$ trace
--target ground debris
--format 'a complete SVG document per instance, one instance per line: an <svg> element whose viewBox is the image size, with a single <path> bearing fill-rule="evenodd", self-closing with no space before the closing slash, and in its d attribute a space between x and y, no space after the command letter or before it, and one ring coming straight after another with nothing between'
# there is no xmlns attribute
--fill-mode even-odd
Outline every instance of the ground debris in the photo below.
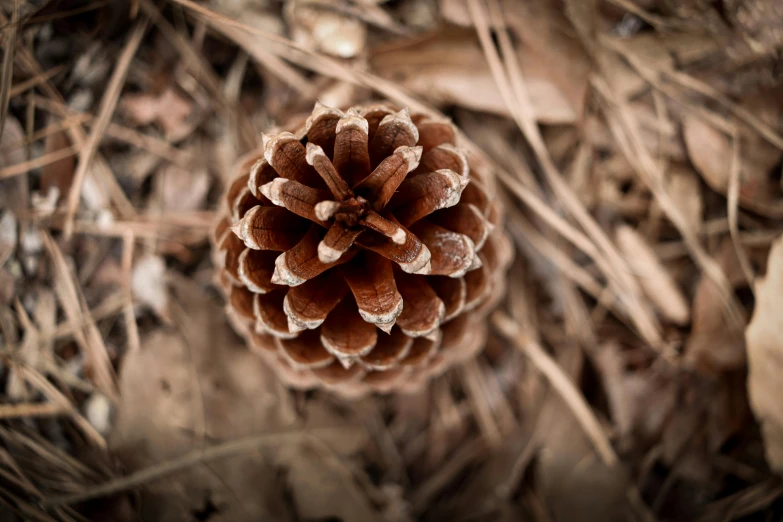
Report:
<svg viewBox="0 0 783 522"><path fill-rule="evenodd" d="M780 405L783 244L782 8L777 0L612 0L608 2L483 0L192 0L66 3L1 0L0 126L0 517L4 520L178 520L383 521L776 520L783 516L783 416ZM260 133L304 118L316 101L339 108L384 99L457 124L471 161L489 165L508 212L505 222L517 250L505 299L490 325L486 349L472 364L447 372L418 393L347 400L322 392L290 392L231 331L216 292L210 242L223 190L238 156L262 147Z"/></svg>
<svg viewBox="0 0 783 522"><path fill-rule="evenodd" d="M756 283L757 305L750 323L746 331L746 337L749 365L748 385L751 405L760 422L766 450L767 460L771 468L779 473L783 473L783 413L777 400L783 392L779 376L783 368L783 329L783 322L779 301L780 297L783 293L783 240L779 239L773 244L770 254L767 276Z"/></svg>

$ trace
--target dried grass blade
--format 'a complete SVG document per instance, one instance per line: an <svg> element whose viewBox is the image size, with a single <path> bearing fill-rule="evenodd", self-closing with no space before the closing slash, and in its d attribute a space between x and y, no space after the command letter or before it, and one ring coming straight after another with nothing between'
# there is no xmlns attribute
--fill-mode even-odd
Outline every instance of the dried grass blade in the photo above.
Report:
<svg viewBox="0 0 783 522"><path fill-rule="evenodd" d="M415 510L421 512L425 511L432 500L442 491L457 477L464 473L466 467L473 461L479 459L487 450L484 440L480 438L475 438L464 444L434 473L413 492L410 501Z"/></svg>
<svg viewBox="0 0 783 522"><path fill-rule="evenodd" d="M199 464L248 452L256 451L260 447L278 444L287 444L310 439L318 440L317 434L329 435L331 431L336 435L342 434L347 427L341 426L337 428L315 428L308 430L290 430L271 433L265 433L232 440L204 448L199 448L180 457L138 471L127 476L116 479L97 486L84 492L47 498L42 503L48 507L69 504L74 504L88 500L107 496L138 487L150 482Z"/></svg>
<svg viewBox="0 0 783 522"><path fill-rule="evenodd" d="M18 176L30 172L30 171L56 162L75 155L80 151L75 147L71 146L65 148L53 151L23 162L9 165L0 169L0 180Z"/></svg>
<svg viewBox="0 0 783 522"><path fill-rule="evenodd" d="M10 89L10 98L13 98L25 92L30 89L32 89L45 82L46 82L65 69L65 65L59 65L51 68L24 81L17 84Z"/></svg>
<svg viewBox="0 0 783 522"><path fill-rule="evenodd" d="M16 482L28 491L40 496L40 491L36 487L23 472L16 461L6 449L0 449L0 459L5 465L8 468L15 474Z"/></svg>
<svg viewBox="0 0 783 522"><path fill-rule="evenodd" d="M128 354L137 353L140 349L140 336L134 313L132 286L133 256L135 243L135 235L131 232L127 232L123 237L123 247L121 261L121 266L123 285L123 292L125 295L125 304L123 308L123 315L125 322L127 332L128 350Z"/></svg>
<svg viewBox="0 0 783 522"><path fill-rule="evenodd" d="M62 404L52 403L23 403L19 404L0 404L0 419L25 418L29 417L50 416L62 415L71 412L72 408L63 406Z"/></svg>
<svg viewBox="0 0 783 522"><path fill-rule="evenodd" d="M65 131L72 127L79 125L90 119L90 115L79 115L66 118L52 123L28 136L23 140L11 143L6 146L0 148L0 153L7 152L23 148L34 142L52 135L58 133ZM34 97L34 102L38 107L37 102L38 97Z"/></svg>
<svg viewBox="0 0 783 522"><path fill-rule="evenodd" d="M179 52L183 59L184 64L192 76L200 82L213 97L227 122L236 119L243 142L242 146L250 150L257 144L257 136L252 124L244 111L237 111L228 100L221 86L221 82L208 62L196 51L188 40L181 35L161 13L157 6L150 0L139 0L139 7L153 22L157 28Z"/></svg>
<svg viewBox="0 0 783 522"><path fill-rule="evenodd" d="M502 445L503 439L500 428L491 410L491 401L488 400L486 387L481 370L475 360L471 360L464 365L461 369L461 374L465 387L471 408L473 410L482 434L489 448L497 448Z"/></svg>
<svg viewBox="0 0 783 522"><path fill-rule="evenodd" d="M594 258L609 280L618 286L618 293L628 307L630 316L642 337L655 349L664 350L664 344L657 319L650 308L644 305L639 286L632 277L629 268L615 246L590 214L559 173L550 156L533 116L531 102L509 37L505 30L500 31L499 37L510 78L515 78L511 82L506 78L499 54L491 38L488 21L479 0L468 0L468 6L481 43L501 92L508 92L504 97L517 124L530 145L550 185L564 206L582 226L597 248L597 254ZM499 6L493 10L499 14Z"/></svg>
<svg viewBox="0 0 783 522"><path fill-rule="evenodd" d="M191 159L187 153L172 146L169 142L157 137L139 132L131 128L114 123L110 123L106 128L106 135L144 150L183 167L191 167ZM38 96L33 96L33 100L37 106L61 116L67 120L73 120L77 124L95 125L96 119L90 114L77 111L58 101Z"/></svg>
<svg viewBox="0 0 783 522"><path fill-rule="evenodd" d="M598 454L604 463L609 467L614 467L620 461L612 446L599 421L590 408L585 398L556 362L537 342L527 339L512 319L501 312L497 312L492 316L493 322L500 332L531 360L536 367L547 379L571 410Z"/></svg>
<svg viewBox="0 0 783 522"><path fill-rule="evenodd" d="M93 168L99 174L120 214L124 217L135 215L134 207L128 200L119 184L111 172L105 161L98 155L93 163ZM24 47L19 47L17 51L17 59L20 67L30 75L39 76L45 73L30 51ZM86 135L80 126L68 127L69 137L75 147L80 148L86 140ZM64 99L57 89L48 80L40 83L39 89L47 96L64 104ZM8 19L0 11L0 23L7 23ZM87 182L92 182L88 177ZM96 192L99 190L96 185Z"/></svg>
<svg viewBox="0 0 783 522"><path fill-rule="evenodd" d="M73 476L81 476L95 478L99 477L99 473L69 454L68 452L57 447L47 440L39 433L32 431L27 431L13 430L0 426L0 439L13 442L16 446L21 446L37 454L41 459L59 468Z"/></svg>
<svg viewBox="0 0 783 522"><path fill-rule="evenodd" d="M74 421L84 434L103 450L107 449L107 444L105 440L101 435L79 412L67 397L53 385L42 375L34 369L25 365L19 365L18 367L24 379L31 385L37 389L50 400L70 413Z"/></svg>
<svg viewBox="0 0 783 522"><path fill-rule="evenodd" d="M65 321L56 325L52 330L41 330L39 336L39 342L48 342L74 335L74 330L86 327L89 322L88 316L94 320L98 320L110 317L115 314L119 313L123 306L124 296L118 292L108 296L97 306L88 312L82 320L75 324L70 321Z"/></svg>
<svg viewBox="0 0 783 522"><path fill-rule="evenodd" d="M271 52L295 64L329 78L334 78L353 84L364 86L381 94L402 106L407 106L413 111L441 118L445 118L443 114L424 103L411 96L395 83L366 72L350 68L330 57L307 49L290 40L227 17L189 0L169 0L187 8L194 14L210 25L218 22L230 27L264 39L271 44L268 48ZM150 0L142 0L146 3Z"/></svg>
<svg viewBox="0 0 783 522"><path fill-rule="evenodd" d="M75 337L95 373L96 386L109 398L116 401L118 397L115 374L107 350L100 333L90 315L79 288L66 263L58 246L48 233L42 233L44 245L51 257L55 272L55 290L69 320L73 323L79 322L82 317L88 318L88 322L84 329L75 329Z"/></svg>
<svg viewBox="0 0 783 522"><path fill-rule="evenodd" d="M315 98L317 91L313 83L269 50L260 42L247 33L234 31L227 25L215 20L210 22L210 25L225 37L233 41L273 74L286 83L306 98Z"/></svg>
<svg viewBox="0 0 783 522"><path fill-rule="evenodd" d="M107 128L119 100L120 93L131 62L140 44L148 26L148 20L146 17L136 23L118 59L114 70L109 80L96 117L95 123L79 152L79 159L72 186L68 195L66 217L64 232L67 238L71 236L73 229L73 220L80 200L82 188L90 164L97 151L98 146Z"/></svg>
<svg viewBox="0 0 783 522"><path fill-rule="evenodd" d="M553 262L565 277L577 285L594 298L603 306L615 312L620 317L624 317L626 312L620 305L616 297L612 295L608 288L604 288L589 272L573 261L569 255L560 249L548 239L543 236L523 218L520 212L513 210L509 213L511 223L509 228L518 245L530 245L543 256Z"/></svg>
<svg viewBox="0 0 783 522"><path fill-rule="evenodd" d="M19 0L13 0L13 5L11 17L11 22L8 28L8 34L4 37L5 42L3 55L2 68L0 71L0 139L2 139L4 128L9 106L10 97L13 72L14 57L16 48L17 26L17 21L19 17Z"/></svg>
<svg viewBox="0 0 783 522"><path fill-rule="evenodd" d="M625 104L602 77L595 77L592 82L597 91L605 102L605 112L609 128L619 147L640 178L650 190L661 208L683 238L694 261L717 286L725 305L726 317L740 329L744 328L744 321L740 306L725 275L717 263L702 246L696 234L689 225L683 214L666 190L661 170L644 144L640 134L638 123Z"/></svg>
<svg viewBox="0 0 783 522"><path fill-rule="evenodd" d="M783 150L783 137L749 111L733 102L729 98L712 87L684 73L677 71L670 71L664 70L663 73L668 76L681 86L689 89L710 98L723 106L732 113L740 120L753 129L771 144L779 149Z"/></svg>
<svg viewBox="0 0 783 522"><path fill-rule="evenodd" d="M746 125L757 132L772 145L783 150L783 137L749 111L733 102L732 100L709 85L685 73L665 68L657 68L649 66L639 57L630 51L620 42L606 36L600 37L600 43L604 46L623 56L639 75L654 87L675 100L683 102L683 98L668 88L662 80L663 77L667 77L674 83L685 89L695 92L713 100L725 108Z"/></svg>
<svg viewBox="0 0 783 522"><path fill-rule="evenodd" d="M741 171L740 138L735 131L732 141L732 155L727 196L727 213L730 236L739 261L740 266L751 291L755 294L754 282L755 278L751 264L739 234L738 223L738 213Z"/></svg>

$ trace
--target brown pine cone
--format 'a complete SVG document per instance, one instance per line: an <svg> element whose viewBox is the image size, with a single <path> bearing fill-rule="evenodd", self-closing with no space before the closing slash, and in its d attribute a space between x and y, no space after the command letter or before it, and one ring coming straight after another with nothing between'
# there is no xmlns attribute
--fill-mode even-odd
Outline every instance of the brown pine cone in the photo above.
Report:
<svg viewBox="0 0 783 522"><path fill-rule="evenodd" d="M302 130L263 137L264 153L253 153L240 160L239 174L227 190L228 209L216 229L216 261L220 285L228 297L228 317L254 350L264 355L286 383L299 388L323 386L348 394L415 387L459 361L471 357L484 345L487 315L502 295L512 248L501 227L501 209L489 179L476 161L468 161L465 151L457 147L453 124L379 105L356 107L344 112L317 104Z"/></svg>

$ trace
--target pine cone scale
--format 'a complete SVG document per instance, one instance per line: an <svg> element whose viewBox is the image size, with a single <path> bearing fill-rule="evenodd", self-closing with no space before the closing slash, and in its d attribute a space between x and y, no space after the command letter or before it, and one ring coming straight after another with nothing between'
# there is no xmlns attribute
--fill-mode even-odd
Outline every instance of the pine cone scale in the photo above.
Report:
<svg viewBox="0 0 783 522"><path fill-rule="evenodd" d="M343 360L367 354L376 346L379 335L377 329L374 325L363 320L359 314L355 300L351 297L343 300L328 317L321 331L321 339L324 346L330 353Z"/></svg>
<svg viewBox="0 0 783 522"><path fill-rule="evenodd" d="M478 266L473 243L468 236L456 233L425 220L421 220L410 229L418 237L431 253L431 275L444 275L455 278L461 277L470 269Z"/></svg>
<svg viewBox="0 0 783 522"><path fill-rule="evenodd" d="M397 323L405 334L413 338L428 335L438 328L444 319L446 308L444 303L433 289L427 282L428 277L411 275L400 271L395 274L397 286L405 304L402 312L397 319Z"/></svg>
<svg viewBox="0 0 783 522"><path fill-rule="evenodd" d="M333 267L350 261L357 251L351 251L347 252L337 260L325 263L318 258L318 248L322 240L323 229L316 225L312 225L301 241L292 248L278 257L275 263L275 269L272 280L273 283L290 286L297 286Z"/></svg>
<svg viewBox="0 0 783 522"><path fill-rule="evenodd" d="M402 270L408 273L416 273L427 274L430 270L430 252L416 236L396 221L392 215L389 220L395 223L405 234L404 243L400 244L396 243L391 239L371 230L365 230L357 239L356 244L379 254L400 266Z"/></svg>
<svg viewBox="0 0 783 522"><path fill-rule="evenodd" d="M395 367L408 353L414 342L413 338L407 336L399 328L394 328L389 335L381 336L373 350L366 355L362 356L359 363L368 370L385 371Z"/></svg>
<svg viewBox="0 0 783 522"><path fill-rule="evenodd" d="M292 331L289 327L289 321L284 309L284 300L287 293L284 289L270 292L266 294L254 294L253 304L253 316L255 319L255 326L256 330L263 331L277 338L284 339L291 339L297 337L297 331Z"/></svg>
<svg viewBox="0 0 783 522"><path fill-rule="evenodd" d="M366 199L373 202L373 209L379 211L385 207L407 175L417 167L422 153L421 147L400 146L391 156L386 157L373 171L370 175L354 186L354 190Z"/></svg>
<svg viewBox="0 0 783 522"><path fill-rule="evenodd" d="M353 245L356 239L361 233L362 229L352 229L337 220L329 229L320 244L319 242L317 253L319 260L324 263L329 263L339 260Z"/></svg>
<svg viewBox="0 0 783 522"><path fill-rule="evenodd" d="M397 289L391 261L375 254L368 252L359 256L344 273L346 281L352 292L357 304L359 313L366 322L374 324L388 334L402 310L403 306L402 297Z"/></svg>
<svg viewBox="0 0 783 522"><path fill-rule="evenodd" d="M292 248L299 242L308 229L308 222L296 216L292 216L285 208L256 205L245 213L243 217L232 227L232 232L243 241L245 246L250 249L257 250L286 251Z"/></svg>
<svg viewBox="0 0 783 522"><path fill-rule="evenodd" d="M274 270L274 263L279 254L278 252L272 249L268 250L257 250L245 248L240 255L238 261L238 278L251 292L261 294L268 293L281 287L271 282Z"/></svg>
<svg viewBox="0 0 783 522"><path fill-rule="evenodd" d="M419 138L418 129L412 121L408 110L404 109L398 112L386 115L379 123L376 131L370 143L370 157L372 165L379 165L381 161L391 155L394 151L400 147L411 147L415 146Z"/></svg>
<svg viewBox="0 0 783 522"><path fill-rule="evenodd" d="M290 331L299 331L318 328L326 319L329 314L340 302L349 290L341 273L330 271L310 280L299 286L293 287L288 291L283 302L283 312L287 317Z"/></svg>
<svg viewBox="0 0 783 522"><path fill-rule="evenodd" d="M258 188L262 193L274 206L281 207L298 216L306 219L323 227L327 227L328 223L317 216L315 207L318 203L329 200L331 194L326 191L312 188L296 181L280 177Z"/></svg>
<svg viewBox="0 0 783 522"><path fill-rule="evenodd" d="M343 118L337 123L333 163L336 170L340 172L349 185L353 186L370 174L371 168L368 144L368 126L367 121L355 111L349 110Z"/></svg>
<svg viewBox="0 0 783 522"><path fill-rule="evenodd" d="M331 192L338 201L349 199L352 195L351 191L346 181L338 172L324 151L322 147L311 142L308 142L306 148L306 159L307 163L314 167L316 171L324 181Z"/></svg>
<svg viewBox="0 0 783 522"><path fill-rule="evenodd" d="M293 365L295 369L304 370L309 370L323 368L327 366L333 362L334 356L326 351L320 343L318 333L313 330L308 330L290 339L285 339L277 338L275 341L278 347L279 353Z"/></svg>
<svg viewBox="0 0 783 522"><path fill-rule="evenodd" d="M284 132L275 136L261 135L264 147L264 156L268 163L277 173L281 178L293 181L310 188L319 189L326 188L324 182L312 166L307 163L305 146L290 132Z"/></svg>

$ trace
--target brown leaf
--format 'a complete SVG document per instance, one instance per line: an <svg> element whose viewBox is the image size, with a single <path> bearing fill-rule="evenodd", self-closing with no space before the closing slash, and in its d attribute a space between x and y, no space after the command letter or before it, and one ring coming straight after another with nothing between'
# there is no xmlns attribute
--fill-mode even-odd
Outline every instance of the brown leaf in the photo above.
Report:
<svg viewBox="0 0 783 522"><path fill-rule="evenodd" d="M403 86L437 104L456 104L469 109L484 111L508 116L509 112L497 87L474 31L451 27L438 30L423 37L401 44L396 42L387 48L377 48L371 62L380 76L396 81ZM573 71L567 83L553 80L553 64L563 63L547 61L536 55L530 47L522 46L517 49L521 62L521 66L537 120L548 123L573 123L582 109L586 82L579 78L579 71ZM568 61L581 60L580 56L569 56Z"/></svg>
<svg viewBox="0 0 783 522"><path fill-rule="evenodd" d="M645 443L657 441L665 424L676 404L676 386L672 379L663 373L655 370L628 371L618 342L610 341L601 345L594 353L593 361L599 371L608 400L614 422L622 443L633 443L636 437Z"/></svg>
<svg viewBox="0 0 783 522"><path fill-rule="evenodd" d="M25 138L24 130L17 119L9 115L5 120L2 135L0 139L0 169L25 162L26 157L24 142ZM16 176L9 179L0 179L0 208L7 208L13 210L18 216L22 213L26 203L26 195L24 191L23 176Z"/></svg>
<svg viewBox="0 0 783 522"><path fill-rule="evenodd" d="M538 120L547 123L568 123L582 117L587 91L587 77L591 68L590 61L579 41L574 27L565 16L565 10L557 3L546 0L535 0L524 2L513 0L501 0L503 21L521 42L516 48L521 70ZM473 21L465 0L440 0L446 19L461 25L472 25Z"/></svg>
<svg viewBox="0 0 783 522"><path fill-rule="evenodd" d="M288 480L300 520L340 520L344 522L381 522L385 520L382 515L374 510L366 497L354 480L347 461L334 454L328 459L328 449L308 444L302 444L296 447L291 446L283 450L278 458L288 470Z"/></svg>
<svg viewBox="0 0 783 522"><path fill-rule="evenodd" d="M726 320L720 291L711 279L703 275L697 287L692 306L692 328L685 347L685 361L705 371L733 369L742 366L745 360L743 332L730 325ZM731 239L725 238L716 256L719 265L731 284L736 287L746 283Z"/></svg>
<svg viewBox="0 0 783 522"><path fill-rule="evenodd" d="M669 167L666 173L665 183L668 191L676 205L685 218L687 224L694 233L698 233L701 228L703 205L701 190L699 185L698 176L692 169L679 165L674 165Z"/></svg>
<svg viewBox="0 0 783 522"><path fill-rule="evenodd" d="M206 201L211 182L210 177L205 167L197 167L187 170L173 164L168 164L159 170L155 179L158 184L158 190L163 207L166 211L177 212L184 212L205 209Z"/></svg>
<svg viewBox="0 0 783 522"><path fill-rule="evenodd" d="M783 409L780 404L783 393L783 326L783 246L783 238L779 238L773 245L769 255L767 273L766 277L758 279L755 284L756 304L752 319L745 332L749 370L748 377L748 389L751 406L760 423L765 446L767 460L771 468L783 475Z"/></svg>
<svg viewBox="0 0 783 522"><path fill-rule="evenodd" d="M41 168L40 192L45 195L55 186L61 196L68 193L75 173L75 164L76 160L75 156L71 155L46 165ZM46 136L44 154L50 154L71 147L71 142L65 132L57 132Z"/></svg>
<svg viewBox="0 0 783 522"><path fill-rule="evenodd" d="M616 239L619 247L633 272L646 294L663 317L678 325L686 325L689 321L690 315L687 301L670 274L641 235L628 226L624 225L617 228L616 233Z"/></svg>
<svg viewBox="0 0 783 522"><path fill-rule="evenodd" d="M130 118L140 125L155 123L160 126L168 140L175 141L181 140L192 132L194 125L190 120L193 112L193 102L182 96L174 87L170 86L159 94L128 94L123 97L120 106Z"/></svg>
<svg viewBox="0 0 783 522"><path fill-rule="evenodd" d="M769 172L780 162L781 152L754 134L741 134L740 143L740 178L739 205L761 213L773 212L777 214L783 211L780 187L770 179ZM727 194L731 175L733 151L733 144L730 138L697 116L687 113L683 118L683 132L688 155L695 168L710 188L723 195Z"/></svg>
<svg viewBox="0 0 783 522"><path fill-rule="evenodd" d="M143 341L141 351L129 353L124 360L120 379L121 397L115 426L109 441L114 452L131 471L148 467L204 447L209 444L282 428L292 413L286 401L264 399L277 393L275 381L259 358L237 343L236 337L224 321L220 306L202 293L193 283L176 278L173 286L175 298L185 311L175 317L176 329L159 329ZM274 465L268 452L256 451L194 466L164 480L147 484L142 492L141 515L144 520L188 520L210 503L218 510L209 519L216 521L291 520L290 513L283 503Z"/></svg>
<svg viewBox="0 0 783 522"><path fill-rule="evenodd" d="M551 394L543 404L535 435L541 445L541 449L536 465L536 473L542 498L552 514L553 520L557 522L576 520L597 520L614 521L627 520L625 493L627 485L627 472L620 463L613 468L606 466L597 455L569 408L558 394ZM558 361L574 380L578 380L583 364L582 356L575 347L563 350Z"/></svg>
<svg viewBox="0 0 783 522"><path fill-rule="evenodd" d="M10 257L17 245L18 239L18 223L16 217L12 212L3 210L0 214L0 266L4 265L6 260ZM9 292L14 296L13 285L9 287L4 287L4 294Z"/></svg>
<svg viewBox="0 0 783 522"><path fill-rule="evenodd" d="M315 49L340 58L352 58L361 52L364 48L367 36L365 26L361 21L344 15L328 8L329 2L324 2L327 7L321 7L302 0L292 0L286 3L285 14L292 27L293 37L296 42L311 49Z"/></svg>
<svg viewBox="0 0 783 522"><path fill-rule="evenodd" d="M131 288L135 297L141 303L151 308L159 317L169 319L169 296L166 284L166 265L162 257L153 255L146 255L136 261L133 268L131 279Z"/></svg>

